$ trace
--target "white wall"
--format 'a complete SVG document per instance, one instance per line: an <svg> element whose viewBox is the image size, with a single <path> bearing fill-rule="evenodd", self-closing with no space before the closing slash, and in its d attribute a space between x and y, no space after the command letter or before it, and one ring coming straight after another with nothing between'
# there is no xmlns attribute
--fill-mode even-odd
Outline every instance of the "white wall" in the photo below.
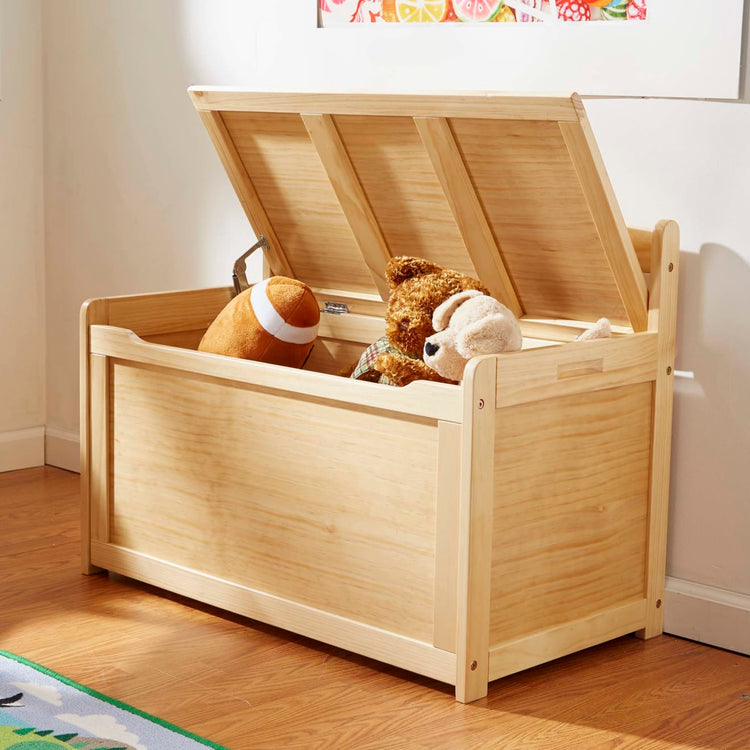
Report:
<svg viewBox="0 0 750 750"><path fill-rule="evenodd" d="M43 461L43 443L45 418L43 176L43 139L41 5L40 0L0 0L0 50L2 54L2 80L0 86L0 442L0 470L37 465Z"/></svg>
<svg viewBox="0 0 750 750"><path fill-rule="evenodd" d="M184 90L190 84L239 84L264 88L262 49L271 45L263 26L247 22L260 5L226 0L45 0L44 8L46 67L46 171L48 423L56 434L73 440L77 424L77 312L85 297L228 283L231 261L252 239L243 214ZM734 592L733 603L750 601L750 504L745 475L750 419L750 323L750 224L746 207L750 193L750 104L675 100L594 99L586 105L628 224L649 227L661 218L676 218L683 230L678 369L694 373L694 379L677 380L668 568L671 578L702 586L698 593L721 601L723 590ZM318 60L289 56L287 67L274 75L294 84L298 70L305 69L305 87L313 87L315 70L324 89L327 69ZM672 631L711 640L710 627L697 630L671 619ZM351 89L358 85L358 60L351 59ZM441 86L422 69L430 88Z"/></svg>

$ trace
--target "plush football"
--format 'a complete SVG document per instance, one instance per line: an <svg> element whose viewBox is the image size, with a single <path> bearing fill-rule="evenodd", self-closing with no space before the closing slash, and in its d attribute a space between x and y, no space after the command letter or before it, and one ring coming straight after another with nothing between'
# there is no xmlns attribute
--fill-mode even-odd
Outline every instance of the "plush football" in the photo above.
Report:
<svg viewBox="0 0 750 750"><path fill-rule="evenodd" d="M207 330L199 344L199 351L208 352L292 367L302 367L309 354L317 335L320 313L318 303L309 287L302 282L286 277L276 276L256 284L233 298L220 313Z"/></svg>

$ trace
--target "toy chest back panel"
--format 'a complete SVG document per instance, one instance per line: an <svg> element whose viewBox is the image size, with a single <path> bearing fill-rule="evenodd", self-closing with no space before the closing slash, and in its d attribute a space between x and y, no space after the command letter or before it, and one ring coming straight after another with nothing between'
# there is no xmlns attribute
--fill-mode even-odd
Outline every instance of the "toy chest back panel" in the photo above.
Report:
<svg viewBox="0 0 750 750"><path fill-rule="evenodd" d="M678 239L674 223L661 223L653 233L626 230L578 97L285 95L197 89L190 92L256 234L266 237L269 271L298 278L312 286L323 312L318 343L304 372L195 352L200 336L231 295L226 288L98 300L86 303L82 320L82 404L84 487L84 568L102 567L455 684L459 700L486 695L488 680L628 632L655 634L661 627ZM521 319L526 339L535 350L474 360L461 387L421 382L399 389L332 376L382 334L387 287L382 273L390 256L415 254L477 277ZM583 343L567 343L602 315L615 323L615 338Z"/></svg>

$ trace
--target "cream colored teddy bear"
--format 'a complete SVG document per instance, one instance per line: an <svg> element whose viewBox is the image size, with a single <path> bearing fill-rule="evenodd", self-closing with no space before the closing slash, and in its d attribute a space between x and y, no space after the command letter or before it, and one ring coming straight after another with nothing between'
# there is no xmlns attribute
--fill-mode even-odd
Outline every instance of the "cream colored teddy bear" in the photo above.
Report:
<svg viewBox="0 0 750 750"><path fill-rule="evenodd" d="M465 290L453 295L437 307L433 315L433 329L437 332L426 339L423 356L424 362L444 378L455 381L461 381L467 361L479 355L521 350L522 340L520 325L511 311L495 299L476 290Z"/></svg>
<svg viewBox="0 0 750 750"><path fill-rule="evenodd" d="M511 311L495 299L477 290L465 290L453 295L436 308L431 322L436 333L426 338L423 355L424 362L444 378L455 381L461 381L467 363L472 357L515 351L522 349L522 335L519 323ZM602 318L575 340L580 341L609 337L612 333L609 319Z"/></svg>

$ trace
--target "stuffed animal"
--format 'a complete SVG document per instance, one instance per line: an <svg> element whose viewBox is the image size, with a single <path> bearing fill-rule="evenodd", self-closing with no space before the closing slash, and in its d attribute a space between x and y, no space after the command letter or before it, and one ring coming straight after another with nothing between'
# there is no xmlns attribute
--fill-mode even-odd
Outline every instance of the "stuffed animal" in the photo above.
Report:
<svg viewBox="0 0 750 750"><path fill-rule="evenodd" d="M602 338L607 338L611 336L611 326L610 321L606 318L599 318L593 326L585 331L576 338L576 341L584 341Z"/></svg>
<svg viewBox="0 0 750 750"><path fill-rule="evenodd" d="M199 351L214 353L298 368L303 366L311 350L317 335L320 312L318 303L309 287L300 281L280 276L276 276L256 284L233 298L219 314L206 331L199 345Z"/></svg>
<svg viewBox="0 0 750 750"><path fill-rule="evenodd" d="M436 309L431 322L436 333L426 339L424 350L424 362L444 378L457 382L462 379L466 364L471 358L481 355L521 350L522 335L519 323L512 312L497 300L476 290L467 290L453 295Z"/></svg>
<svg viewBox="0 0 750 750"><path fill-rule="evenodd" d="M386 324L386 335L366 349L350 377L397 386L402 386L419 379L443 382L453 382L448 378L443 377L425 363L422 358L426 339L433 334L433 315L438 307L454 294L471 289L487 295L487 289L477 280L458 272L444 268L430 261L419 258L402 256L390 259L386 267L386 278L391 289L385 320Z"/></svg>

